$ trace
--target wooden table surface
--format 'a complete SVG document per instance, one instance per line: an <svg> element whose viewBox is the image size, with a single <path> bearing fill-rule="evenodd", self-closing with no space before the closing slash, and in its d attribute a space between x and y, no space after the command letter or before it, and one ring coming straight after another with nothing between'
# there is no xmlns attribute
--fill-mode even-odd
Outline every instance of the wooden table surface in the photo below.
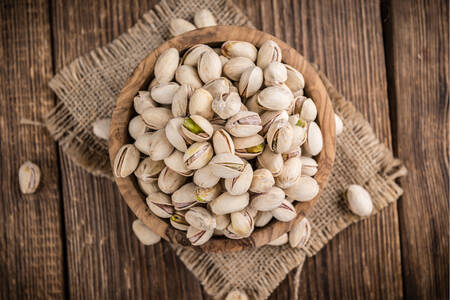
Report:
<svg viewBox="0 0 450 300"><path fill-rule="evenodd" d="M284 40L320 66L339 90L359 108L373 126L377 135L407 166L410 175L399 180L405 194L394 204L377 215L343 231L314 257L306 261L301 277L300 296L305 299L448 299L449 267L448 151L449 41L448 1L392 0L381 1L278 0L269 1L233 0L257 27ZM0 4L1 41L0 56L0 299L210 299L196 279L177 258L167 242L148 247L141 246L130 230L133 216L122 200L113 182L90 175L73 164L42 126L25 124L24 120L38 120L54 106L57 100L47 86L48 81L57 71L77 57L112 40L136 22L158 0L73 0L69 1L47 0L2 0ZM43 174L41 186L35 195L20 195L17 176L19 166L28 159L40 164ZM274 292L271 299L291 299L293 295L293 276L292 272Z"/></svg>

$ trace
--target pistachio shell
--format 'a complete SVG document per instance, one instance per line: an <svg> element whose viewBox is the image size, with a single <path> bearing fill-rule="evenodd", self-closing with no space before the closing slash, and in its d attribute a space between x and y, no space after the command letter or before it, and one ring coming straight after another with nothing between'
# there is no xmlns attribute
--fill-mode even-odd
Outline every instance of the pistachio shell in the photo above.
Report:
<svg viewBox="0 0 450 300"><path fill-rule="evenodd" d="M246 98L253 96L261 87L263 83L263 72L261 68L254 66L255 67L250 67L242 73L239 83L239 94Z"/></svg>
<svg viewBox="0 0 450 300"><path fill-rule="evenodd" d="M280 48L277 43L271 40L268 40L263 43L258 52L257 60L257 64L261 69L265 69L270 62L281 62L282 58L282 53Z"/></svg>
<svg viewBox="0 0 450 300"><path fill-rule="evenodd" d="M138 178L138 184L141 190L145 195L149 195L151 193L155 192L159 192L159 189L157 183L158 178L152 178L145 181L141 179Z"/></svg>
<svg viewBox="0 0 450 300"><path fill-rule="evenodd" d="M236 155L242 158L251 159L259 155L263 152L265 144L262 136L258 135L254 135L249 137L234 138L233 141L235 148Z"/></svg>
<svg viewBox="0 0 450 300"><path fill-rule="evenodd" d="M245 57L252 61L252 62L256 61L257 55L257 51L256 47L252 44L248 42L242 41L228 41L224 43L223 43L221 48L222 52L223 55L228 58L241 57Z"/></svg>
<svg viewBox="0 0 450 300"><path fill-rule="evenodd" d="M248 205L249 201L249 194L245 193L241 195L232 195L227 192L225 192L211 202L210 201L210 206L211 210L214 214L221 215L239 211L243 209Z"/></svg>
<svg viewBox="0 0 450 300"><path fill-rule="evenodd" d="M251 206L259 211L270 211L280 206L283 201L285 197L285 194L283 190L277 187L271 187L270 190L264 193L254 195L251 200Z"/></svg>
<svg viewBox="0 0 450 300"><path fill-rule="evenodd" d="M284 83L287 79L287 72L286 67L282 63L274 61L274 62L269 63L265 69L264 70L264 84L267 86L271 86L280 85Z"/></svg>
<svg viewBox="0 0 450 300"><path fill-rule="evenodd" d="M222 70L222 64L218 55L213 51L205 51L200 55L198 63L198 72L199 76L204 83L208 82L212 80L217 79L221 76Z"/></svg>
<svg viewBox="0 0 450 300"><path fill-rule="evenodd" d="M225 179L225 182L224 182L226 190L232 195L240 195L247 192L249 188L252 181L253 173L252 166L248 163L246 163L244 169L240 175L238 177Z"/></svg>
<svg viewBox="0 0 450 300"><path fill-rule="evenodd" d="M291 92L288 88L281 86L271 86L267 87L260 92L257 99L257 103L262 107L267 110L288 110L293 100L293 96Z"/></svg>
<svg viewBox="0 0 450 300"><path fill-rule="evenodd" d="M151 159L156 161L165 159L167 157L173 152L174 148L167 138L164 129L159 129L161 130L156 131L153 136L150 148L149 155Z"/></svg>
<svg viewBox="0 0 450 300"><path fill-rule="evenodd" d="M161 237L155 233L150 230L143 222L139 220L135 220L132 225L132 229L134 233L140 242L145 245L152 245L157 243L160 241Z"/></svg>
<svg viewBox="0 0 450 300"><path fill-rule="evenodd" d="M212 95L206 90L202 88L198 88L200 89L195 90L190 99L189 104L189 111L191 115L200 115L209 120L213 118L214 112L211 107L213 100Z"/></svg>
<svg viewBox="0 0 450 300"><path fill-rule="evenodd" d="M181 187L186 181L186 177L179 174L167 167L165 167L161 172L159 175L158 180L158 186L161 191L167 194L171 194Z"/></svg>
<svg viewBox="0 0 450 300"><path fill-rule="evenodd" d="M235 212L232 212L230 215L231 222L227 229L240 237L248 237L253 232L254 228L254 220L253 218L247 209L243 209L243 210Z"/></svg>
<svg viewBox="0 0 450 300"><path fill-rule="evenodd" d="M245 292L238 290L234 290L230 292L229 292L225 300L248 300L248 297Z"/></svg>
<svg viewBox="0 0 450 300"><path fill-rule="evenodd" d="M291 158L298 157L300 157L302 152L300 147L293 148L291 145L291 149L289 151L282 154L283 160L285 161Z"/></svg>
<svg viewBox="0 0 450 300"><path fill-rule="evenodd" d="M293 131L293 136L290 150L296 149L305 143L307 136L307 122L300 118L298 114L296 114L289 117L289 123L291 124Z"/></svg>
<svg viewBox="0 0 450 300"><path fill-rule="evenodd" d="M175 150L170 156L164 159L164 161L165 165L175 172L183 176L184 176L188 177L193 175L194 171L186 168L183 159L184 153L177 150Z"/></svg>
<svg viewBox="0 0 450 300"><path fill-rule="evenodd" d="M316 156L317 155L321 152L323 145L322 133L318 125L314 122L310 122L308 125L307 132L307 139L305 145L304 143L305 150L311 154L312 156Z"/></svg>
<svg viewBox="0 0 450 300"><path fill-rule="evenodd" d="M190 31L195 30L196 28L193 24L185 20L180 18L175 18L177 19L172 19L169 24L169 31L173 37L184 33Z"/></svg>
<svg viewBox="0 0 450 300"><path fill-rule="evenodd" d="M192 89L190 85L184 84L176 91L176 92L173 97L171 108L172 113L174 117L182 117L186 116L188 104L188 100L191 96L192 93Z"/></svg>
<svg viewBox="0 0 450 300"><path fill-rule="evenodd" d="M269 147L266 147L261 155L257 156L257 160L259 164L262 168L268 169L272 173L274 177L278 176L281 172L284 164L283 159L281 154L272 152Z"/></svg>
<svg viewBox="0 0 450 300"><path fill-rule="evenodd" d="M185 165L187 169L194 170L199 169L205 166L211 160L213 153L213 149L211 145L207 142L197 142L190 146L185 153L183 158Z"/></svg>
<svg viewBox="0 0 450 300"><path fill-rule="evenodd" d="M254 112L248 111L240 111L228 120L224 128L232 135L236 137L246 137L254 135L258 133L262 128L261 124L261 120L258 114Z"/></svg>
<svg viewBox="0 0 450 300"><path fill-rule="evenodd" d="M197 44L187 50L184 55L182 59L182 64L187 65L194 66L192 67L197 67L199 58L202 53L206 51L212 51L212 48L206 45L202 44Z"/></svg>
<svg viewBox="0 0 450 300"><path fill-rule="evenodd" d="M151 89L151 96L153 100L161 104L171 104L174 96L178 89L179 89L180 85L174 82L169 82L167 83L161 83L155 86Z"/></svg>
<svg viewBox="0 0 450 300"><path fill-rule="evenodd" d="M185 84L189 85L194 89L200 88L203 84L195 68L189 65L180 65L177 69L175 75L176 81L181 84Z"/></svg>
<svg viewBox="0 0 450 300"><path fill-rule="evenodd" d="M161 129L165 127L167 123L173 116L170 110L164 107L150 107L152 108L147 108L142 114L143 121L144 121L147 126L151 129L156 130Z"/></svg>
<svg viewBox="0 0 450 300"><path fill-rule="evenodd" d="M286 64L285 66L287 71L287 79L285 83L293 93L295 92L302 91L305 86L305 83L303 75L297 70L291 66Z"/></svg>
<svg viewBox="0 0 450 300"><path fill-rule="evenodd" d="M335 125L336 135L338 135L342 133L343 129L343 123L341 118L335 113L334 116L335 121Z"/></svg>
<svg viewBox="0 0 450 300"><path fill-rule="evenodd" d="M230 80L224 77L220 77L220 78L212 80L206 83L203 87L206 90L211 94L213 98L217 98L224 94L229 94L233 86Z"/></svg>
<svg viewBox="0 0 450 300"><path fill-rule="evenodd" d="M191 140L199 142L209 140L213 133L213 128L209 121L203 117L199 115L192 115L189 117L184 119L183 125L181 127L182 133Z"/></svg>
<svg viewBox="0 0 450 300"><path fill-rule="evenodd" d="M315 179L311 177L307 176L299 176L295 184L285 190L287 196L301 202L309 201L316 197L319 192L319 186Z"/></svg>
<svg viewBox="0 0 450 300"><path fill-rule="evenodd" d="M207 9L203 9L201 10L196 12L194 16L194 24L199 28L211 26L216 26L217 24L215 19L212 13Z"/></svg>
<svg viewBox="0 0 450 300"><path fill-rule="evenodd" d="M114 166L113 170L116 177L126 177L133 173L137 167L139 163L140 155L138 149L134 145L130 144L126 144L121 147L117 153L114 162Z"/></svg>
<svg viewBox="0 0 450 300"><path fill-rule="evenodd" d="M272 213L269 211L258 211L258 212L255 218L255 226L258 227L263 227L265 226L271 221L272 217Z"/></svg>
<svg viewBox="0 0 450 300"><path fill-rule="evenodd" d="M287 121L288 121L289 117L286 111L284 110L280 110L278 111L268 111L264 112L261 116L261 122L263 127L261 131L258 133L264 137L267 133L271 125L275 122L280 120Z"/></svg>
<svg viewBox="0 0 450 300"><path fill-rule="evenodd" d="M181 129L184 122L184 118L178 117L179 118L174 118L169 121L166 126L165 129L166 136L169 142L178 150L182 152L186 151L189 143L193 142L183 134Z"/></svg>
<svg viewBox="0 0 450 300"><path fill-rule="evenodd" d="M234 57L229 60L223 67L223 72L226 76L232 80L237 81L239 81L241 76L248 68L252 67L256 66L255 65L251 59L244 57Z"/></svg>
<svg viewBox="0 0 450 300"><path fill-rule="evenodd" d="M250 188L249 188L251 192L256 193L262 193L267 192L271 189L275 182L275 181L272 174L269 170L265 169L258 169L253 172L253 176L252 181Z"/></svg>
<svg viewBox="0 0 450 300"><path fill-rule="evenodd" d="M175 211L171 217L170 218L170 222L173 227L179 230L186 231L188 230L189 224L186 222L185 217L185 213L182 211Z"/></svg>
<svg viewBox="0 0 450 300"><path fill-rule="evenodd" d="M281 246L287 243L288 243L288 234L286 233L282 235L274 240L273 240L266 245L277 246Z"/></svg>
<svg viewBox="0 0 450 300"><path fill-rule="evenodd" d="M371 215L373 209L373 205L372 200L369 193L363 187L359 185L353 184L348 187L344 194L344 198L350 210L355 214L362 217L366 217Z"/></svg>
<svg viewBox="0 0 450 300"><path fill-rule="evenodd" d="M275 182L276 180L276 185L284 189L289 187L296 183L297 178L301 175L301 172L302 166L300 158L296 157L293 157L284 162L284 165L282 171L279 176L276 177Z"/></svg>
<svg viewBox="0 0 450 300"><path fill-rule="evenodd" d="M226 214L222 215L218 215L214 214L213 215L216 220L216 228L214 229L220 230L224 230L230 223L230 216Z"/></svg>
<svg viewBox="0 0 450 300"><path fill-rule="evenodd" d="M219 129L213 133L213 141L214 151L216 154L225 153L229 153L233 154L235 153L235 149L233 141L230 135L224 130L226 129Z"/></svg>
<svg viewBox="0 0 450 300"><path fill-rule="evenodd" d="M288 222L292 220L297 216L296 211L292 204L287 200L284 199L280 205L276 208L271 211L273 216L274 217L278 220L284 222Z"/></svg>
<svg viewBox="0 0 450 300"><path fill-rule="evenodd" d="M210 188L214 186L219 182L220 178L220 177L215 176L212 171L212 165L208 165L195 171L193 179L193 182L200 187L205 188Z"/></svg>
<svg viewBox="0 0 450 300"><path fill-rule="evenodd" d="M213 157L210 163L212 170L213 174L218 177L225 178L234 178L239 176L242 172L244 170L245 164L240 158L235 155L228 153L222 153Z"/></svg>
<svg viewBox="0 0 450 300"><path fill-rule="evenodd" d="M257 93L247 100L245 104L248 110L251 111L252 111L260 115L262 115L264 112L264 108L258 104L258 97L260 92L257 92Z"/></svg>
<svg viewBox="0 0 450 300"><path fill-rule="evenodd" d="M201 245L205 243L212 237L214 230L205 231L205 230L198 229L190 225L187 231L187 237L191 243L192 245L197 246Z"/></svg>
<svg viewBox="0 0 450 300"><path fill-rule="evenodd" d="M268 131L266 136L268 145L273 152L279 153L283 153L288 151L291 147L293 136L293 131L292 127L290 123L283 120L278 120L271 125Z"/></svg>
<svg viewBox="0 0 450 300"><path fill-rule="evenodd" d="M161 218L170 218L171 216L174 212L174 208L171 202L170 197L163 193L159 192L154 192L156 193L150 193L146 199L147 204L152 212L157 216Z"/></svg>
<svg viewBox="0 0 450 300"><path fill-rule="evenodd" d="M197 187L195 191L197 201L201 203L207 203L211 201L220 195L222 189L220 184L217 184L212 187L208 188Z"/></svg>
<svg viewBox="0 0 450 300"><path fill-rule="evenodd" d="M223 119L227 119L233 116L239 112L241 107L241 99L239 95L235 92L229 92L231 93L226 93L219 96L213 100L212 105L212 109L219 117Z"/></svg>
<svg viewBox="0 0 450 300"><path fill-rule="evenodd" d="M137 95L134 98L133 103L135 111L139 114L142 114L145 109L151 107L156 107L157 103L152 99L149 91L139 91Z"/></svg>
<svg viewBox="0 0 450 300"><path fill-rule="evenodd" d="M215 229L216 225L216 221L214 217L212 216L208 210L202 207L191 207L185 214L185 220L192 226L198 229L203 229L201 230L209 231Z"/></svg>
<svg viewBox="0 0 450 300"><path fill-rule="evenodd" d="M186 210L196 205L197 203L195 192L196 188L195 184L191 183L186 183L171 195L172 203L176 210Z"/></svg>
<svg viewBox="0 0 450 300"><path fill-rule="evenodd" d="M309 239L309 237L311 233L311 226L307 218L303 218L300 222L293 227L289 233L289 243L292 248L302 248L305 246Z"/></svg>
<svg viewBox="0 0 450 300"><path fill-rule="evenodd" d="M155 64L154 71L155 78L159 83L170 82L174 78L175 72L178 66L179 62L179 51L175 48L169 48L160 54Z"/></svg>
<svg viewBox="0 0 450 300"><path fill-rule="evenodd" d="M131 137L136 140L139 136L151 131L150 127L146 125L141 116L139 115L131 119L128 125L128 131Z"/></svg>
<svg viewBox="0 0 450 300"><path fill-rule="evenodd" d="M222 66L223 69L223 67L225 64L225 62L226 64L229 60L230 59L222 55L219 55L219 58L221 62Z"/></svg>
<svg viewBox="0 0 450 300"><path fill-rule="evenodd" d="M312 176L314 176L317 172L318 168L318 164L317 163L313 158L301 156L300 158L302 165L301 175Z"/></svg>
<svg viewBox="0 0 450 300"><path fill-rule="evenodd" d="M153 161L148 157L146 158L140 162L137 168L134 172L134 174L138 179L142 179L144 181L149 181L150 179L157 178L158 175L165 166L163 162L161 161Z"/></svg>
<svg viewBox="0 0 450 300"><path fill-rule="evenodd" d="M302 104L299 110L299 115L301 119L308 121L313 121L316 119L317 113L317 109L314 103L311 98L306 98L302 103Z"/></svg>
<svg viewBox="0 0 450 300"><path fill-rule="evenodd" d="M23 194L30 194L34 193L37 189L39 185L41 176L41 172L39 166L29 161L24 162L19 169L19 175L18 173L19 181L19 185L20 189Z"/></svg>

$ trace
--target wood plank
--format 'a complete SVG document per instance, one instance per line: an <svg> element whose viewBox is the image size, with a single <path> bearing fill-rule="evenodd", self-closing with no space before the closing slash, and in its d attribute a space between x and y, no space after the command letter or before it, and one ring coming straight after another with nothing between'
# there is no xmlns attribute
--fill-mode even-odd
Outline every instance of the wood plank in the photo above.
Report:
<svg viewBox="0 0 450 300"><path fill-rule="evenodd" d="M78 299L202 299L200 284L178 259L166 242L153 246L143 247L132 234L131 223L135 218L121 197L115 184L106 179L97 178L88 174L76 166L61 151L62 177L67 235L67 244L70 297ZM89 5L80 0L72 1L52 1L52 13L56 70L60 69L77 57L99 46L105 45L134 24L142 14L154 6L157 1L123 1L113 0L95 1Z"/></svg>
<svg viewBox="0 0 450 300"><path fill-rule="evenodd" d="M19 1L14 0L0 2L1 35L0 58L0 167L2 171L0 175L0 217L1 221L0 232L0 299L61 299L65 296L62 213L62 201L59 189L59 180L58 161L56 144L43 126L29 125L21 125L21 119L25 119L39 121L54 106L54 98L47 86L47 82L52 75L52 58L49 10L48 1ZM40 165L42 175L42 181L36 193L31 195L22 195L19 189L18 176L19 166L28 159Z"/></svg>
<svg viewBox="0 0 450 300"><path fill-rule="evenodd" d="M390 98L395 104L395 147L399 157L404 161L410 173L400 181L405 192L399 206L404 286L404 294L406 299L448 299L449 265L448 210L448 154L449 62L449 39L448 1L391 1L387 2L387 47L391 54L387 59L390 78Z"/></svg>

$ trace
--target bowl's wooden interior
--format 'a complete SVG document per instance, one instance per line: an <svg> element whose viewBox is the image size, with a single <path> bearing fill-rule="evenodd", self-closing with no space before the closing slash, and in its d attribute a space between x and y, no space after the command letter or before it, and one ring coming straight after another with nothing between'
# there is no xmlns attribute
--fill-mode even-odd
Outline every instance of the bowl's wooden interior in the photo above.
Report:
<svg viewBox="0 0 450 300"><path fill-rule="evenodd" d="M183 51L196 44L212 44L232 40L238 40L247 41L259 47L268 39L276 41L282 50L283 61L300 71L304 76L306 84L304 93L315 101L318 111L317 122L320 126L322 131L324 144L322 152L317 157L319 168L315 177L322 191L326 184L332 168L335 156L335 133L333 109L325 87L313 67L295 50L283 42L269 34L245 27L229 26L215 26L192 31L176 37L166 42L156 49L141 62L125 85L119 96L113 113L110 130L110 140L109 149L110 159L113 163L116 154L122 145L133 142L128 133L128 123L135 114L133 107L133 99L139 90L147 89L148 84L153 75L153 70L156 59L164 50L173 47ZM272 220L265 228L256 228L250 237L239 240L234 240L218 237L214 237L204 245L195 248L207 252L239 251L248 248L261 246L278 237L286 232L303 218L318 200L320 193L316 198L308 202L294 202L298 214L295 220L285 223ZM185 246L191 246L185 235L185 232L174 229L168 222L153 215L146 204L145 197L140 191L133 175L126 178L115 178L121 192L126 202L138 218L163 238L175 244Z"/></svg>

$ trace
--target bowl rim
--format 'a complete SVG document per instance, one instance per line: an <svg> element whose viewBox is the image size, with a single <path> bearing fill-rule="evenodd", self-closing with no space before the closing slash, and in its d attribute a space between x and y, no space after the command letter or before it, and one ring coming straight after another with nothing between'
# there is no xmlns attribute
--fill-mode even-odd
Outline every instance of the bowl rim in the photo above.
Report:
<svg viewBox="0 0 450 300"><path fill-rule="evenodd" d="M328 180L335 158L335 137L334 113L328 92L314 67L297 51L279 39L267 33L246 27L224 25L197 29L175 37L165 42L144 58L135 69L118 96L111 120L109 144L109 154L111 166L120 147L133 141L128 133L128 123L134 115L133 100L139 90L147 89L148 84L153 75L154 64L158 56L165 50L172 47L176 48L181 52L199 43L208 44L215 44L233 40L247 41L259 48L263 42L269 39L275 41L282 50L283 61L301 72L305 79L305 93L316 102L318 114L316 121L320 126L323 137L323 148L321 152L316 158L319 166L315 178L320 187L318 195L309 202L295 202L294 206L297 212L297 217L289 222L273 221L263 228L257 228L248 238L236 240L214 237L206 243L200 246L191 246L184 231L177 230L167 222L154 215L147 206L144 194L139 190L136 179L132 175L125 178L114 177L121 193L128 206L141 221L164 239L176 245L188 247L205 252L232 252L261 246L289 231L296 224L301 221L316 203Z"/></svg>

